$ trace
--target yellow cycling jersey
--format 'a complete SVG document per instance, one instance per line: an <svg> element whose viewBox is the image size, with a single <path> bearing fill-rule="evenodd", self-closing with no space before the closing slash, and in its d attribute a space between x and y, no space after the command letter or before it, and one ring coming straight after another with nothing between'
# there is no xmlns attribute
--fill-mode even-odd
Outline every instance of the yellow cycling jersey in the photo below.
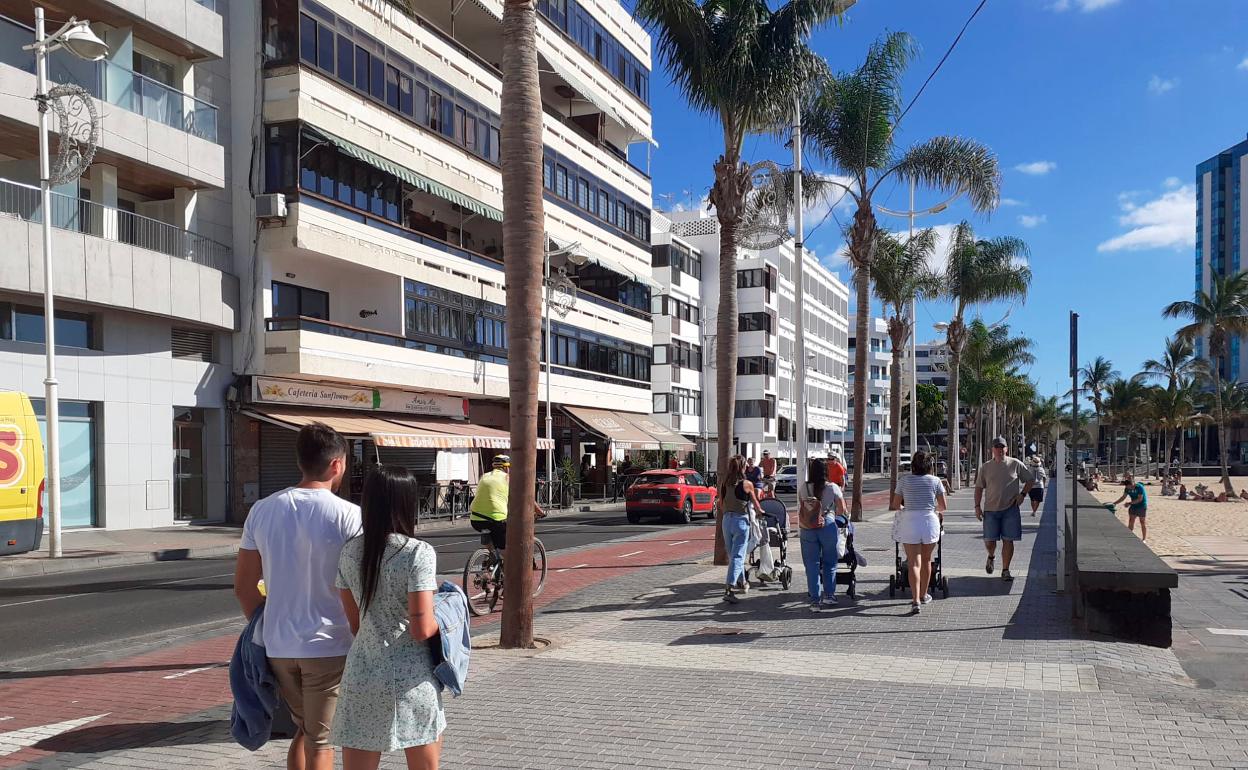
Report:
<svg viewBox="0 0 1248 770"><path fill-rule="evenodd" d="M478 484L475 496L470 507L471 517L481 519L496 521L505 521L507 517L508 505L509 481L508 474L498 468L482 476Z"/></svg>

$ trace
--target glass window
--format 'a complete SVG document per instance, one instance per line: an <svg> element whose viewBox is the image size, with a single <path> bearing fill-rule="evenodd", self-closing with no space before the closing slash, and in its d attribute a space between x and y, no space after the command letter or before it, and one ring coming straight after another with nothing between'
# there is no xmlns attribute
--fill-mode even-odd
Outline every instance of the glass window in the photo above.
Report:
<svg viewBox="0 0 1248 770"><path fill-rule="evenodd" d="M555 172L555 193L560 197L564 198L568 197L567 176L567 169L561 165L556 165Z"/></svg>
<svg viewBox="0 0 1248 770"><path fill-rule="evenodd" d="M57 347L91 348L93 341L91 316L85 314L62 311L55 311L55 343ZM16 306L13 311L12 337L17 341L43 344L46 338L45 331L44 314L42 308L27 306Z"/></svg>
<svg viewBox="0 0 1248 770"><path fill-rule="evenodd" d="M577 204L583 209L587 209L589 205L589 183L584 179L578 179L578 188Z"/></svg>
<svg viewBox="0 0 1248 770"><path fill-rule="evenodd" d="M368 51L358 46L355 49L355 87L359 90L365 93L369 93L369 76L371 64L371 56Z"/></svg>
<svg viewBox="0 0 1248 770"><path fill-rule="evenodd" d="M385 103L395 110L400 110L399 83L399 75L398 71L395 67L387 65L385 68Z"/></svg>
<svg viewBox="0 0 1248 770"><path fill-rule="evenodd" d="M273 317L284 318L302 316L329 321L328 292L321 291L275 281L272 285Z"/></svg>
<svg viewBox="0 0 1248 770"><path fill-rule="evenodd" d="M441 94L435 91L430 91L429 110L429 127L435 131L443 132L443 98Z"/></svg>
<svg viewBox="0 0 1248 770"><path fill-rule="evenodd" d="M554 166L553 161L546 159L543 163L543 184L546 189L554 191Z"/></svg>
<svg viewBox="0 0 1248 770"><path fill-rule="evenodd" d="M303 61L313 65L317 63L316 53L318 24L310 16L300 14L300 56Z"/></svg>
<svg viewBox="0 0 1248 770"><path fill-rule="evenodd" d="M335 36L332 30L325 26L318 25L317 63L320 68L332 74L334 70L335 42Z"/></svg>
<svg viewBox="0 0 1248 770"><path fill-rule="evenodd" d="M61 506L62 524L66 527L87 527L95 525L94 441L93 420L94 411L92 403L58 400L59 423L58 442L60 446L61 475ZM46 405L44 399L31 398L32 406L37 416L41 434L46 445Z"/></svg>
<svg viewBox="0 0 1248 770"><path fill-rule="evenodd" d="M374 98L384 101L385 97L385 63L380 57L374 56L371 59L369 87L369 92Z"/></svg>
<svg viewBox="0 0 1248 770"><path fill-rule="evenodd" d="M669 412L669 394L655 393L653 396L653 413L658 414L664 414Z"/></svg>
<svg viewBox="0 0 1248 770"><path fill-rule="evenodd" d="M354 67L355 61L354 46L350 38L340 35L337 40L337 73L339 78L348 84L354 83Z"/></svg>

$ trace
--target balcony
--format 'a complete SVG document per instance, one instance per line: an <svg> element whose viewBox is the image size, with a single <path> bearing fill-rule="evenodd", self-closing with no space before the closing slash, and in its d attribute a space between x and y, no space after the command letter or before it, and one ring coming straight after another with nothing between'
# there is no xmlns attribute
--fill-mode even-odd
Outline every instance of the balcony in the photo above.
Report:
<svg viewBox="0 0 1248 770"><path fill-rule="evenodd" d="M71 15L115 28L133 28L136 36L160 48L193 62L222 58L224 51L223 39L224 21L221 11L227 0L74 0L70 2L53 2L38 3L47 7L49 16L49 31L56 29L61 22L51 23L51 19L64 20ZM32 3L28 0L0 0L0 13L28 24L33 22Z"/></svg>
<svg viewBox="0 0 1248 770"><path fill-rule="evenodd" d="M49 79L54 83L72 83L80 86L101 101L127 110L153 121L216 144L218 133L217 108L190 95L109 61L90 62L77 59L66 51L56 51L49 58ZM33 53L21 50L33 37L33 29L7 18L0 17L0 63L6 64L33 75L35 71Z"/></svg>
<svg viewBox="0 0 1248 770"><path fill-rule="evenodd" d="M233 331L238 307L238 280L230 274L231 252L224 245L160 221L71 196L52 193L50 217L54 229L55 289L59 297L180 319ZM0 261L0 288L26 293L43 292L42 230L43 212L38 188L0 179L0 238L8 247L8 258Z"/></svg>
<svg viewBox="0 0 1248 770"><path fill-rule="evenodd" d="M425 389L480 397L507 398L509 389L506 361L455 347L439 345L403 336L306 317L265 319L264 356L261 374L296 375L409 387L416 384ZM555 366L551 383L552 399L558 403L597 407L606 401L625 411L648 412L651 406L650 385L617 377Z"/></svg>

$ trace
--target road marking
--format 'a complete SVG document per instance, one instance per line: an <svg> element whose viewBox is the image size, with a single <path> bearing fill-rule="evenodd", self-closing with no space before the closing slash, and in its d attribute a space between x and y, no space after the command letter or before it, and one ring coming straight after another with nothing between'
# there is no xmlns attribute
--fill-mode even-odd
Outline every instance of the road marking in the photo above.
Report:
<svg viewBox="0 0 1248 770"><path fill-rule="evenodd" d="M1208 628L1207 630L1211 633L1216 635L1239 636L1248 637L1248 629L1236 629L1214 628Z"/></svg>
<svg viewBox="0 0 1248 770"><path fill-rule="evenodd" d="M589 566L588 564L580 564L572 567L559 569L554 572L560 573Z"/></svg>
<svg viewBox="0 0 1248 770"><path fill-rule="evenodd" d="M104 594L108 593L135 590L135 586L129 586L122 588L117 588L94 592L87 592L29 600L0 605L0 609L65 599ZM226 577L233 577L234 572L215 575L207 575L152 584L145 588L153 588L161 586Z"/></svg>
<svg viewBox="0 0 1248 770"><path fill-rule="evenodd" d="M617 558L624 558L637 555L645 552L644 550L640 550L636 551L617 556Z"/></svg>
<svg viewBox="0 0 1248 770"><path fill-rule="evenodd" d="M680 540L682 541L677 541L669 543L668 542L668 546L673 546L683 544L691 541L687 540Z"/></svg>
<svg viewBox="0 0 1248 770"><path fill-rule="evenodd" d="M11 755L25 748L33 746L45 740L70 731L109 715L106 713L77 719L37 726L0 734L0 757Z"/></svg>
<svg viewBox="0 0 1248 770"><path fill-rule="evenodd" d="M170 680L179 678L193 674L226 666L228 663L219 663L183 671L162 677L164 680Z"/></svg>
<svg viewBox="0 0 1248 770"><path fill-rule="evenodd" d="M13 717L11 716L3 716L5 717L0 717L0 721L5 721L13 719Z"/></svg>

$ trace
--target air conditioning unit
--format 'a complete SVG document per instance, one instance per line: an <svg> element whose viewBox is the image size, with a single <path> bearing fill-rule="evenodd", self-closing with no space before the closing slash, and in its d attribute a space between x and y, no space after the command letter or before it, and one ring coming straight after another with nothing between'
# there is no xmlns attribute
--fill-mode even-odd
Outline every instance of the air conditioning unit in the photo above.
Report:
<svg viewBox="0 0 1248 770"><path fill-rule="evenodd" d="M286 196L281 193L275 193L256 196L256 215L258 219L264 219L285 218L287 214Z"/></svg>

